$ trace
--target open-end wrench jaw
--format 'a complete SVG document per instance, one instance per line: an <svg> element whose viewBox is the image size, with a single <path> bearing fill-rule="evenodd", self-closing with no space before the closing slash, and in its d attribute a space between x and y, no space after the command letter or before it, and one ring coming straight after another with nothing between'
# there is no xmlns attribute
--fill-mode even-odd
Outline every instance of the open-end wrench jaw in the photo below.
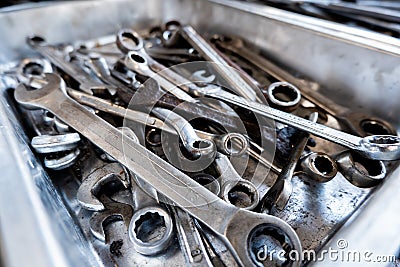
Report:
<svg viewBox="0 0 400 267"><path fill-rule="evenodd" d="M45 79L47 82L44 86L39 89L35 90L28 90L25 85L19 84L16 89L14 95L16 100L25 107L29 109L35 109L42 108L47 109L41 104L41 100L51 98L57 99L57 94L63 93L67 96L65 83L58 75L47 73L45 75Z"/></svg>

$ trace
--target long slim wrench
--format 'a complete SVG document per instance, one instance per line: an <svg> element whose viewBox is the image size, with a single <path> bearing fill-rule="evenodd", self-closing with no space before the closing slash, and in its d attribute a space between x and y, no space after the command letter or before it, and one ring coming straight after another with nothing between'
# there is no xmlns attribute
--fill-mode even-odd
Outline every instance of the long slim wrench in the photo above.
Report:
<svg viewBox="0 0 400 267"><path fill-rule="evenodd" d="M117 91L113 86L94 81L92 77L78 66L73 63L66 61L60 53L56 48L46 43L45 39L38 36L34 36L27 39L28 44L37 51L43 56L47 58L53 64L62 70L79 83L79 88L86 93L93 94L92 90L99 89L106 89L111 93Z"/></svg>
<svg viewBox="0 0 400 267"><path fill-rule="evenodd" d="M396 135L396 131L391 124L385 121L380 118L358 112L352 112L348 109L339 105L313 89L310 82L297 78L293 75L266 58L246 48L243 40L235 37L230 37L225 40L216 39L216 45L243 58L261 70L270 75L279 81L288 82L299 88L303 96L327 113L336 118L341 125L355 134L362 136L365 136L369 133L364 129L366 124L370 123L372 125L380 126L385 133Z"/></svg>
<svg viewBox="0 0 400 267"><path fill-rule="evenodd" d="M362 138L304 119L289 113L284 112L256 102L247 100L244 98L225 91L219 87L207 87L194 89L192 86L189 92L193 95L202 96L206 96L221 100L244 108L265 117L276 120L282 123L310 133L322 138L354 150L368 158L379 160L396 160L400 158L400 137L392 135L373 135ZM132 51L128 53L126 57L130 57L130 53L136 53Z"/></svg>
<svg viewBox="0 0 400 267"><path fill-rule="evenodd" d="M292 193L293 189L292 182L292 178L298 162L305 148L309 138L309 134L303 131L297 143L294 147L288 160L288 162L282 169L276 180L272 186L265 195L260 202L260 206L259 210L263 212L266 210L269 212L273 206L281 210L285 207ZM315 112L310 115L310 121L316 122L319 114Z"/></svg>
<svg viewBox="0 0 400 267"><path fill-rule="evenodd" d="M213 230L225 243L241 266L250 266L255 264L255 260L250 253L249 241L255 231L268 225L277 229L281 233L285 233L291 247L301 253L301 244L296 233L287 223L280 219L269 215L255 213L234 207L220 199L211 192L171 165L132 140L123 135L120 131L90 112L67 96L65 89L65 85L59 76L52 74L46 74L47 84L39 90L30 91L23 85L19 85L15 91L15 97L18 102L29 108L43 108L50 111L94 143L128 168L176 204ZM291 262L291 266L300 266L300 261Z"/></svg>
<svg viewBox="0 0 400 267"><path fill-rule="evenodd" d="M180 32L183 38L185 38L206 60L217 63L215 67L218 71L222 77L229 85L232 90L241 96L249 100L255 101L262 102L261 98L259 98L253 88L240 76L238 72L232 70L228 63L215 51L207 41L203 38L190 26L184 26L180 28Z"/></svg>

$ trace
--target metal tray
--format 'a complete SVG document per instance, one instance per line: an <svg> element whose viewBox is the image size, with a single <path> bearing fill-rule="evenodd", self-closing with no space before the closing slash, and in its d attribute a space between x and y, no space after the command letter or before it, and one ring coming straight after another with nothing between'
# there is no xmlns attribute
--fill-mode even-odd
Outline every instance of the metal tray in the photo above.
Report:
<svg viewBox="0 0 400 267"><path fill-rule="evenodd" d="M140 30L172 19L191 24L202 32L232 34L239 35L260 48L268 51L275 60L307 76L322 85L323 93L339 103L355 110L363 110L390 121L400 131L400 106L397 102L400 97L399 83L400 71L400 41L390 37L315 19L268 7L232 1L153 0L149 1L120 0L116 1L91 1L59 2L37 8L0 13L0 31L2 38L0 45L0 72L32 52L25 43L25 37L32 34L44 35L50 43L67 42L90 39L114 33L122 27L133 27ZM0 155L3 174L0 178L0 218L3 259L12 266L62 266L101 265L100 258L85 240L83 234L74 221L52 182L32 154L12 106L2 97L0 108ZM318 216L314 218L307 218L301 209L296 210L294 218L288 212L279 214L297 229L306 249L323 249L334 248L340 239L345 239L350 249L373 252L378 255L398 255L400 248L400 179L400 169L396 168L379 188L366 191L352 188L348 183L343 189L348 195L335 192L345 181L328 187L329 196L325 201L333 200L332 205L312 205L311 210ZM336 262L313 263L327 265ZM309 226L305 231L302 223Z"/></svg>

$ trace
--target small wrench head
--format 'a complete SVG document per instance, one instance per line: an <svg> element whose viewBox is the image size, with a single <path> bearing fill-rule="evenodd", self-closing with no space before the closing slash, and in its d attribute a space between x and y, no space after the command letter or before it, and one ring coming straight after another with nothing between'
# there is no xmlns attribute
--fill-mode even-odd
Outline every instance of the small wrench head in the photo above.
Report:
<svg viewBox="0 0 400 267"><path fill-rule="evenodd" d="M88 175L82 182L82 183L78 189L77 198L81 206L88 210L99 211L104 210L104 206L102 202L98 199L96 195L100 190L103 185L111 181L115 181L121 183L123 187L127 188L129 185L130 179L128 171L118 163L109 163L95 170Z"/></svg>
<svg viewBox="0 0 400 267"><path fill-rule="evenodd" d="M244 135L237 133L228 133L220 136L215 139L216 145L218 149L219 150L226 155L233 156L240 156L244 154L248 149L249 145L249 141L248 140Z"/></svg>
<svg viewBox="0 0 400 267"><path fill-rule="evenodd" d="M309 177L318 182L324 183L329 181L335 177L338 171L336 162L328 155L324 153L318 152L315 153L313 152L304 157L300 162L301 170L306 173Z"/></svg>
<svg viewBox="0 0 400 267"><path fill-rule="evenodd" d="M362 138L360 143L362 150L360 150L360 153L366 156L371 159L382 160L396 160L400 159L400 137L391 135L373 135Z"/></svg>
<svg viewBox="0 0 400 267"><path fill-rule="evenodd" d="M149 206L136 211L133 216L130 223L128 233L131 240L137 252L144 255L155 255L166 249L170 243L173 235L173 225L171 217L165 210L159 207ZM160 226L164 227L163 233L155 238L150 236L150 232L148 228L154 227L158 227Z"/></svg>
<svg viewBox="0 0 400 267"><path fill-rule="evenodd" d="M355 153L351 153L350 151L346 151L341 153L335 157L340 170L343 175L349 182L358 187L367 188L375 186L381 182L385 178L386 174L386 170L385 166L382 161L371 160L363 157Z"/></svg>
<svg viewBox="0 0 400 267"><path fill-rule="evenodd" d="M248 210L252 210L258 205L260 197L259 198L259 193L257 189L254 184L246 180L242 180L238 181L234 181L228 182L223 185L221 190L221 194L223 198L226 202L231 204L237 207L242 208Z"/></svg>
<svg viewBox="0 0 400 267"><path fill-rule="evenodd" d="M132 30L128 29L122 29L117 33L116 40L116 44L120 51L124 53L125 54L131 51L137 51L143 48L143 41L139 34L136 32Z"/></svg>
<svg viewBox="0 0 400 267"><path fill-rule="evenodd" d="M205 84L211 83L215 80L216 76L213 74L208 75L210 76L205 76L205 75L207 71L205 70L200 70L193 72L193 73L190 78L190 79L196 83L200 82L203 83L207 83Z"/></svg>
<svg viewBox="0 0 400 267"><path fill-rule="evenodd" d="M61 170L67 168L71 166L75 163L78 158L79 154L80 156L80 151L78 147L74 150L63 153L61 156L57 154L51 154L45 157L44 160L44 164L46 168L54 170Z"/></svg>
<svg viewBox="0 0 400 267"><path fill-rule="evenodd" d="M124 62L127 67L133 70L143 72L143 70L145 70L149 69L148 61L147 60L141 53L135 51L132 51L128 52L125 58Z"/></svg>
<svg viewBox="0 0 400 267"><path fill-rule="evenodd" d="M39 153L51 153L63 151L71 150L77 147L79 140L80 142L80 137L78 133L65 133L67 134L45 135L47 134L33 137L31 144L34 149Z"/></svg>
<svg viewBox="0 0 400 267"><path fill-rule="evenodd" d="M90 230L93 235L98 239L105 243L108 243L107 237L105 233L105 228L110 224L116 221L123 221L127 229L129 226L131 216L132 218L133 210L130 205L123 203L114 201L103 194L100 198L102 202L106 208L104 211L94 212L89 222L90 226Z"/></svg>
<svg viewBox="0 0 400 267"><path fill-rule="evenodd" d="M272 107L275 107L282 110L289 112L295 110L299 106L301 98L301 94L299 89L293 85L289 83L285 82L276 82L269 85L267 91L268 99Z"/></svg>

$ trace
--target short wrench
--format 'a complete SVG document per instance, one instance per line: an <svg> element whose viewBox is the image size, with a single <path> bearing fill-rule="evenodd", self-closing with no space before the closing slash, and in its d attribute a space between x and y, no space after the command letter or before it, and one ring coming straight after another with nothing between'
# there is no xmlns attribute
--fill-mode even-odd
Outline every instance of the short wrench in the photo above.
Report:
<svg viewBox="0 0 400 267"><path fill-rule="evenodd" d="M47 109L109 154L180 207L206 225L223 240L240 265L245 266L254 265L257 261L256 257L250 253L249 241L253 239L253 235L266 227L273 227L282 235L286 235L285 247L296 250L301 254L301 244L297 235L287 223L280 219L270 215L260 214L237 208L221 200L211 192L171 165L129 138L124 137L124 143L122 133L112 126L87 110L67 96L65 89L65 85L57 75L51 74L46 74L47 85L35 91L28 91L24 85L19 85L15 91L15 97L18 102L27 107ZM290 263L293 266L299 266L301 262L297 260Z"/></svg>
<svg viewBox="0 0 400 267"><path fill-rule="evenodd" d="M185 142L187 138L181 135L182 131L178 131L172 127L166 124L161 120L155 117L150 116L146 113L117 105L103 99L69 88L67 88L67 94L80 103L113 115L117 116L149 126L166 132L173 135L178 134L186 147L190 147L189 143ZM196 134L199 138L214 142L218 150L227 155L238 156L242 154L246 151L248 145L248 141L244 135L237 133L230 133L219 135L205 132L198 130L194 130Z"/></svg>
<svg viewBox="0 0 400 267"><path fill-rule="evenodd" d="M307 143L309 138L309 134L302 132L300 137L293 149L287 163L282 170L274 183L264 196L260 203L259 211L269 213L272 207L276 206L280 211L284 208L289 200L293 190L292 179L297 163L301 156ZM319 114L315 112L310 115L310 121L316 122Z"/></svg>

